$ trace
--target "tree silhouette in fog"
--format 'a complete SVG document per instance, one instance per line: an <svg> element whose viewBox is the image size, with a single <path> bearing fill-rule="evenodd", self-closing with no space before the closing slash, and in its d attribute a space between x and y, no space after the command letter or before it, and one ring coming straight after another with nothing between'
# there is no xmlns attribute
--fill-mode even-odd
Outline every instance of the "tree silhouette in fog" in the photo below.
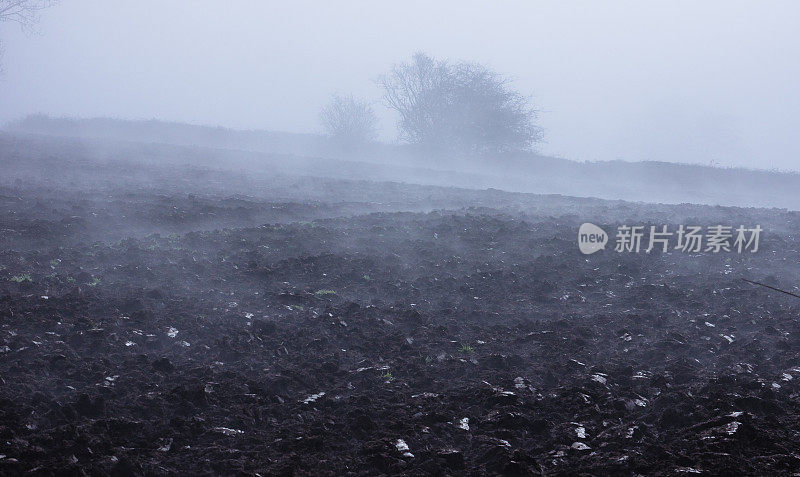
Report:
<svg viewBox="0 0 800 477"><path fill-rule="evenodd" d="M352 96L342 96L334 95L329 104L323 107L320 116L320 120L327 135L341 147L350 148L369 143L377 138L377 117L368 102L357 99Z"/></svg>
<svg viewBox="0 0 800 477"><path fill-rule="evenodd" d="M24 30L30 30L39 20L39 12L44 9L57 3L57 0L0 0L0 23L5 22L11 22L18 23ZM0 59L2 58L3 50L2 42L0 39ZM0 72L2 69L2 64L0 64Z"/></svg>
<svg viewBox="0 0 800 477"><path fill-rule="evenodd" d="M433 58L423 53L416 53L411 62L396 64L389 73L380 77L377 83L383 88L386 104L400 115L399 126L401 139L431 150L462 152L481 154L529 149L541 139L541 130L535 125L536 111L529 105L529 99L510 87L509 80L480 64L463 62L454 64Z"/></svg>

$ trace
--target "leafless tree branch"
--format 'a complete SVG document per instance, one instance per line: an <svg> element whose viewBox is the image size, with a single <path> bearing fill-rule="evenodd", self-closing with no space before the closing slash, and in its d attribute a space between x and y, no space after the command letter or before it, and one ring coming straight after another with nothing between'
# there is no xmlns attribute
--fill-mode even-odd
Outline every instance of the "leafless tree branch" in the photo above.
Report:
<svg viewBox="0 0 800 477"><path fill-rule="evenodd" d="M536 111L529 106L529 99L510 87L508 79L479 64L465 63L450 64L446 61L433 58L423 53L413 55L412 62L395 65L389 74L379 77L378 83L384 91L385 104L399 114L399 126L401 138L411 143L434 149L445 149L482 154L527 149L541 139L541 131L534 123Z"/></svg>
<svg viewBox="0 0 800 477"><path fill-rule="evenodd" d="M39 20L40 16L39 12L44 9L56 4L58 0L0 0L0 22L14 22L26 28L36 24Z"/></svg>

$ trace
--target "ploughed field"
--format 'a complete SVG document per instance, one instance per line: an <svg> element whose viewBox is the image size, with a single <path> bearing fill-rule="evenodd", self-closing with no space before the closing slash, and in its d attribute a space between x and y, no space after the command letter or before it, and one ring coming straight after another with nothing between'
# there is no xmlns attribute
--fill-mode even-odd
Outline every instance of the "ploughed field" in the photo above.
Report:
<svg viewBox="0 0 800 477"><path fill-rule="evenodd" d="M798 276L798 214L786 211L690 206L666 206L300 177L244 176L208 169L71 161L62 173L53 173L54 158L34 157L0 186L0 475L52 475L376 475L586 474L789 473L800 467L800 300L741 281L746 277L791 290ZM577 228L590 221L611 231L618 225L760 225L765 229L758 253L617 253L610 249L585 257L577 249ZM4 168L21 164L19 157L6 155Z"/></svg>

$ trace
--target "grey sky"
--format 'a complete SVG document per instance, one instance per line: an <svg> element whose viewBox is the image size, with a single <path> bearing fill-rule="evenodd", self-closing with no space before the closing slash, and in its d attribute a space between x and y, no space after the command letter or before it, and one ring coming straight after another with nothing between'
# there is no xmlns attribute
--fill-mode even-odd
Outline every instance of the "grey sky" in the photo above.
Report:
<svg viewBox="0 0 800 477"><path fill-rule="evenodd" d="M541 152L579 160L662 160L800 170L800 147L797 142L800 119L800 2L790 1L589 1L585 2L373 1L153 1L66 0L43 13L38 35L24 35L15 24L0 24L5 74L0 79L0 123L34 112L85 117L155 118L231 127L305 132L318 130L317 111L332 93L351 93L375 100L386 140L395 137L393 118L381 107L374 77L419 49L440 57L480 61L514 78L517 89L534 96L547 142L540 147Z"/></svg>

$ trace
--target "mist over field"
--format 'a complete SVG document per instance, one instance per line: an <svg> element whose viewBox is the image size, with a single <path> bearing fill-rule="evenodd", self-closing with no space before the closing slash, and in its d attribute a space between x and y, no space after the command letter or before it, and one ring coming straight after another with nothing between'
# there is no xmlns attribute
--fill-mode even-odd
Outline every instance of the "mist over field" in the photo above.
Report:
<svg viewBox="0 0 800 477"><path fill-rule="evenodd" d="M342 2L0 0L0 475L784 475L800 469L800 259L800 171L796 127L800 120L800 4L793 2L672 1Z"/></svg>
<svg viewBox="0 0 800 477"><path fill-rule="evenodd" d="M513 1L492 9L481 2L413 1L389 5L358 1L330 4L311 1L287 2L196 2L182 1L104 2L96 0L73 0L46 11L32 36L10 23L3 23L4 74L0 91L0 123L34 113L62 116L156 119L235 128L309 133L321 132L317 119L320 106L333 94L354 94L375 103L381 122L381 139L395 140L394 117L384 106L374 78L418 50L438 57L479 62L513 78L516 88L534 98L547 139L538 147L541 153L574 160L647 160L797 170L798 147L794 135L800 109L800 96L797 92L800 8L795 1L773 1L757 6L744 2L539 2Z"/></svg>

